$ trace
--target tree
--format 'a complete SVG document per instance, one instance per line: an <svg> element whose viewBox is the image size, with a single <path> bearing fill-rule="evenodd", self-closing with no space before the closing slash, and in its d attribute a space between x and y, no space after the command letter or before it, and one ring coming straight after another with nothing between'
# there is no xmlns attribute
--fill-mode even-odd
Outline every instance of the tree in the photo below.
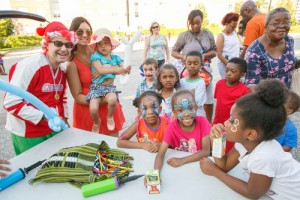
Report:
<svg viewBox="0 0 300 200"><path fill-rule="evenodd" d="M239 14L240 12L241 5L244 3L244 0L241 0L235 3L234 12Z"/></svg>
<svg viewBox="0 0 300 200"><path fill-rule="evenodd" d="M0 19L0 36L3 37L7 37L13 34L14 25L11 19Z"/></svg>
<svg viewBox="0 0 300 200"><path fill-rule="evenodd" d="M269 2L266 0L256 0L255 2L259 11L263 13L267 13L268 11L269 6ZM240 13L240 9L242 5L244 2L244 0L241 0L235 3L235 7L234 9L236 13Z"/></svg>
<svg viewBox="0 0 300 200"><path fill-rule="evenodd" d="M295 11L293 3L291 0L279 0L276 5L276 7L282 7L286 8L289 12L291 17L291 24L294 25L296 24Z"/></svg>
<svg viewBox="0 0 300 200"><path fill-rule="evenodd" d="M205 6L201 3L197 4L195 7L195 9L199 9L203 14L203 19L202 28L204 29L208 27L209 23L208 17L207 16L207 12Z"/></svg>
<svg viewBox="0 0 300 200"><path fill-rule="evenodd" d="M264 13L268 13L269 3L267 0L257 0L255 1L257 6L257 7L260 12Z"/></svg>

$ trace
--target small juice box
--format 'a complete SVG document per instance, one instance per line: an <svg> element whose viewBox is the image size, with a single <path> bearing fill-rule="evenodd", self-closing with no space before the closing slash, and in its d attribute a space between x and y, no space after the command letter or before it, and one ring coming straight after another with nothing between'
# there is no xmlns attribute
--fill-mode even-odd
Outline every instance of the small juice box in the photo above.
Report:
<svg viewBox="0 0 300 200"><path fill-rule="evenodd" d="M222 158L225 153L226 145L226 137L224 134L220 137L216 138L213 139L212 148L212 156L218 158Z"/></svg>
<svg viewBox="0 0 300 200"><path fill-rule="evenodd" d="M147 184L147 189L149 194L159 194L160 192L160 181L159 170L147 170L146 176Z"/></svg>

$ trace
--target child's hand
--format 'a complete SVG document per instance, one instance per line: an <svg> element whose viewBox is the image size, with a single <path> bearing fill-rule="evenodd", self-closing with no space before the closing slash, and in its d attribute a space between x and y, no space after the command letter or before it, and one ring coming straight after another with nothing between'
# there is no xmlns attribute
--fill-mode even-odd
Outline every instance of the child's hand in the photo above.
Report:
<svg viewBox="0 0 300 200"><path fill-rule="evenodd" d="M145 175L144 180L144 185L146 189L147 187L147 179Z"/></svg>
<svg viewBox="0 0 300 200"><path fill-rule="evenodd" d="M179 167L183 165L184 163L182 159L183 158L174 158L174 157L169 159L168 158L167 163L173 167Z"/></svg>
<svg viewBox="0 0 300 200"><path fill-rule="evenodd" d="M213 162L213 161L208 158L202 158L200 161L200 167L202 171L204 174L212 176L215 175L216 170L218 169L214 163Z"/></svg>
<svg viewBox="0 0 300 200"><path fill-rule="evenodd" d="M158 148L157 150L156 147L150 142L144 142L143 145L143 149L151 153L158 152Z"/></svg>
<svg viewBox="0 0 300 200"><path fill-rule="evenodd" d="M213 125L210 131L210 132L209 136L211 140L214 138L216 138L221 137L224 131L224 125L221 123Z"/></svg>
<svg viewBox="0 0 300 200"><path fill-rule="evenodd" d="M109 64L103 64L102 67L107 68L111 67L111 65Z"/></svg>
<svg viewBox="0 0 300 200"><path fill-rule="evenodd" d="M11 163L5 160L1 160L0 158L0 180L1 178L1 177L5 177L7 174L1 171L6 171L7 172L11 171L11 169L7 167L2 165L2 164L7 165Z"/></svg>
<svg viewBox="0 0 300 200"><path fill-rule="evenodd" d="M153 146L153 147L155 150L155 152L159 152L158 151L160 147L161 143L153 141L150 141L150 142Z"/></svg>
<svg viewBox="0 0 300 200"><path fill-rule="evenodd" d="M101 73L100 75L96 70L92 75L93 79L101 77Z"/></svg>
<svg viewBox="0 0 300 200"><path fill-rule="evenodd" d="M125 69L127 73L128 74L129 74L131 70L131 66L129 66L126 68Z"/></svg>
<svg viewBox="0 0 300 200"><path fill-rule="evenodd" d="M127 67L126 69L122 67L118 67L117 69L117 73L115 74L120 75L120 74L123 75L128 73L128 72L127 68L128 69ZM131 69L131 68L130 66L129 73Z"/></svg>

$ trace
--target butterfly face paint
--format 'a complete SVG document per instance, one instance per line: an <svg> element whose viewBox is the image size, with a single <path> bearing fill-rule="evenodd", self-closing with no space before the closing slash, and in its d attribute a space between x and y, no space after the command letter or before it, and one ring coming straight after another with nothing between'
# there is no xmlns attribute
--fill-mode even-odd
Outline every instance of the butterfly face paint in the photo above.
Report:
<svg viewBox="0 0 300 200"><path fill-rule="evenodd" d="M142 117L144 118L146 117L147 109L153 109L153 113L156 115L160 115L159 114L158 106L159 108L158 102L154 101L152 101L148 103L145 105L143 102L141 106L142 112Z"/></svg>
<svg viewBox="0 0 300 200"><path fill-rule="evenodd" d="M195 118L195 116L196 110L193 102L188 100L189 99L183 98L180 104L178 101L174 107L175 112L177 113L177 117L181 120L183 119L183 117L186 113L190 115L191 118Z"/></svg>

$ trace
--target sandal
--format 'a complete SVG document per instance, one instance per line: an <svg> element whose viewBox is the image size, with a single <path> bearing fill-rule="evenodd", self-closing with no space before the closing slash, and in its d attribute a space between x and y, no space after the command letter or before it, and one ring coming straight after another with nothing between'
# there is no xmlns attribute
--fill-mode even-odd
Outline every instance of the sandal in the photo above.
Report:
<svg viewBox="0 0 300 200"><path fill-rule="evenodd" d="M92 128L92 132L99 133L100 125L101 124L93 124Z"/></svg>
<svg viewBox="0 0 300 200"><path fill-rule="evenodd" d="M107 126L108 130L112 131L113 130L115 129L115 123L113 118L109 119L107 119Z"/></svg>
<svg viewBox="0 0 300 200"><path fill-rule="evenodd" d="M94 123L92 127L92 132L99 133L100 125L101 121L99 118L99 123L98 124Z"/></svg>

